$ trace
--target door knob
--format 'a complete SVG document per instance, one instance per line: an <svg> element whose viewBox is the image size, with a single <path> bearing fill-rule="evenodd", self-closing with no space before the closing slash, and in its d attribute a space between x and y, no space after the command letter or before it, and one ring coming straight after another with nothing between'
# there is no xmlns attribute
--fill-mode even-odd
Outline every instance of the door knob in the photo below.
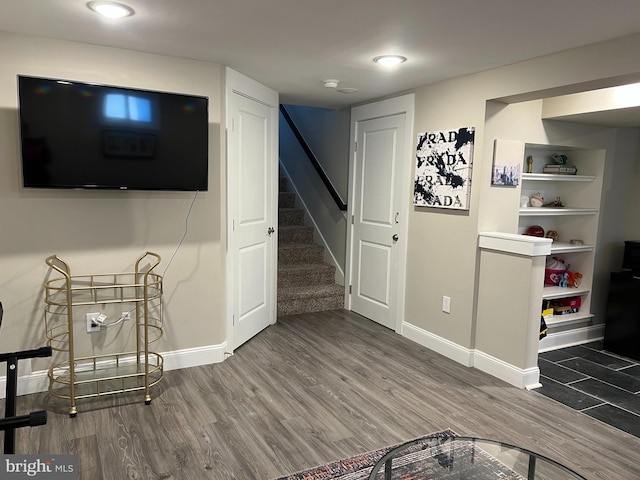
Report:
<svg viewBox="0 0 640 480"><path fill-rule="evenodd" d="M273 227L269 227L267 231L267 233L270 237L271 235L271 234L275 232L275 229Z"/></svg>
<svg viewBox="0 0 640 480"><path fill-rule="evenodd" d="M399 238L398 234L394 234L392 237L393 241L398 241Z"/></svg>

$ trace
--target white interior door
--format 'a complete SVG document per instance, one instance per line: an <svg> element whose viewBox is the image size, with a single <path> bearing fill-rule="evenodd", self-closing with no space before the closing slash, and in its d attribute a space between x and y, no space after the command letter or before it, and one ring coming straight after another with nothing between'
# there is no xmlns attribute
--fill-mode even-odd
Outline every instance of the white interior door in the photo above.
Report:
<svg viewBox="0 0 640 480"><path fill-rule="evenodd" d="M409 133L412 128L413 100L411 96L411 111L405 107L398 109L394 107L385 115L379 116L380 112L367 110L355 112L354 130L356 146L352 170L353 195L351 205L352 220L350 246L350 273L351 285L349 303L352 310L393 330L399 330L402 308L399 297L403 299L406 243L406 224L408 196L408 166L411 159L408 150Z"/></svg>
<svg viewBox="0 0 640 480"><path fill-rule="evenodd" d="M232 333L231 346L236 348L276 321L276 279L277 233L275 229L277 221L277 94L235 72L227 74L228 207L229 215L229 272Z"/></svg>

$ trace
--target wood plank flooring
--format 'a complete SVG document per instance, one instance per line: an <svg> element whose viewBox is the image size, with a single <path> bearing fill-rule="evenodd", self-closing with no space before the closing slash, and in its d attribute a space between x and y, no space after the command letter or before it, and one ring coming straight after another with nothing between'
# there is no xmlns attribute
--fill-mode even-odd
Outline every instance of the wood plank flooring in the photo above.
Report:
<svg viewBox="0 0 640 480"><path fill-rule="evenodd" d="M224 363L167 372L162 382L153 389L153 403L146 407L139 393L79 401L77 418L68 418L66 405L43 394L23 396L18 399L19 414L45 407L49 412L48 425L17 430L15 453L78 454L81 479L102 480L143 479L267 479L449 428L462 435L483 437L523 446L566 464L590 480L640 480L640 439L616 429L532 391L519 390L481 372L453 362L355 314L342 310L284 317L238 349Z"/></svg>

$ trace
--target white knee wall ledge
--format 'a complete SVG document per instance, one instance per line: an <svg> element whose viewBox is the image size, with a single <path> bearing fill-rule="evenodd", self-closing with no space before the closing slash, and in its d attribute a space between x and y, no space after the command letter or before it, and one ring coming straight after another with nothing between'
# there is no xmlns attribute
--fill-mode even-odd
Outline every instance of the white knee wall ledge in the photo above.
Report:
<svg viewBox="0 0 640 480"><path fill-rule="evenodd" d="M487 249L506 253L510 253L528 256L548 256L551 252L551 248L552 240L548 238L537 237L499 232L479 232L479 247L482 249Z"/></svg>
<svg viewBox="0 0 640 480"><path fill-rule="evenodd" d="M499 232L480 232L478 244L480 251L476 332L475 339L475 367L520 388L534 388L539 385L539 370L537 364L542 293L546 256L551 253L551 239Z"/></svg>

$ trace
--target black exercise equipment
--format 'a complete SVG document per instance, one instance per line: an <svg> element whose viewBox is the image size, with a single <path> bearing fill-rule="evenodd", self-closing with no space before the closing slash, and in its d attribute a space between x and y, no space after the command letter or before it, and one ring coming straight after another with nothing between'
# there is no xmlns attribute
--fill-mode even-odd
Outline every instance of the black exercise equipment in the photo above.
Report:
<svg viewBox="0 0 640 480"><path fill-rule="evenodd" d="M4 431L4 454L11 454L15 453L15 429L28 426L32 427L46 424L47 420L47 413L45 410L32 412L27 415L16 416L17 379L18 377L18 361L22 359L41 357L48 357L52 355L52 348L48 346L36 349L0 354L0 363L7 362L6 373L5 418L0 420L0 431ZM2 303L0 301L0 326L2 325L3 311Z"/></svg>

